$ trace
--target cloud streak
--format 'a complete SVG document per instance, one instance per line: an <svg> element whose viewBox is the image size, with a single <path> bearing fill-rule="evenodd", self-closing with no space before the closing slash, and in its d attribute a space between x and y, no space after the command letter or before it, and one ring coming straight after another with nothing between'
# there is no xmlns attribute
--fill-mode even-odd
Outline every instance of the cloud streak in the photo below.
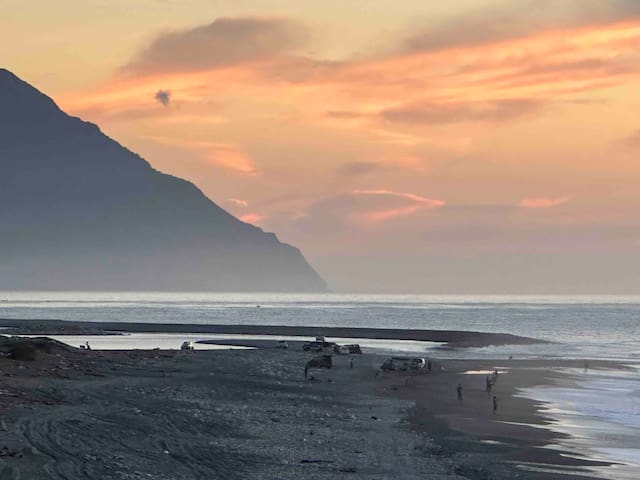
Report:
<svg viewBox="0 0 640 480"><path fill-rule="evenodd" d="M404 40L398 50L407 52L421 52L472 46L500 42L537 35L544 31L569 29L627 21L640 19L640 3L635 0L521 0L517 2L502 2L471 11L467 14L443 20L435 27L413 33Z"/></svg>
<svg viewBox="0 0 640 480"><path fill-rule="evenodd" d="M302 26L290 20L274 18L241 17L239 18L220 18L207 25L185 30L166 32L160 35L123 68L123 72L130 75L145 75L172 72L184 72L222 67L260 59L274 55L291 52L305 42L306 32Z"/></svg>
<svg viewBox="0 0 640 480"><path fill-rule="evenodd" d="M535 99L521 99L494 100L483 102L420 103L406 105L385 110L381 114L384 119L393 122L420 124L433 124L486 121L499 122L510 120L539 111L543 105L542 101Z"/></svg>
<svg viewBox="0 0 640 480"><path fill-rule="evenodd" d="M537 197L525 198L520 201L519 206L524 208L531 209L540 209L549 208L564 204L570 201L566 195L561 197Z"/></svg>

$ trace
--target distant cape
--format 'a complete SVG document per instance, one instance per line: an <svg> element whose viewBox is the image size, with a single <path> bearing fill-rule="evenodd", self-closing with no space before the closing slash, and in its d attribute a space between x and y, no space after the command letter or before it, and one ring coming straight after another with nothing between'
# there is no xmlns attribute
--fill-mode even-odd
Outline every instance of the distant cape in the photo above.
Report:
<svg viewBox="0 0 640 480"><path fill-rule="evenodd" d="M8 71L0 68L0 289L91 290L258 291L290 291L321 292L327 290L327 285L308 263L297 248L280 242L275 235L238 220L209 199L193 183L156 171L146 161L102 133L97 126L66 114L49 98Z"/></svg>

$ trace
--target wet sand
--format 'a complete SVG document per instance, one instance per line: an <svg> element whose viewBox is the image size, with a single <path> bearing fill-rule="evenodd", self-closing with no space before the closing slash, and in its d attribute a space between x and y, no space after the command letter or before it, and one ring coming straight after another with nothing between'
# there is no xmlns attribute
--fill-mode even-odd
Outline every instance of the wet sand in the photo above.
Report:
<svg viewBox="0 0 640 480"><path fill-rule="evenodd" d="M411 418L413 428L431 435L438 431L439 446L456 458L459 451L465 454L465 471L470 473L469 478L483 478L487 473L486 454L497 457L499 463L514 466L520 472L534 472L534 478L548 478L541 472L550 470L557 473L550 478L561 478L572 473L571 478L593 478L594 472L588 467L605 467L611 464L585 459L579 453L562 448L562 436L544 427L553 421L540 412L541 404L518 394L519 389L535 386L563 383L567 381L566 368L581 368L584 362L575 360L447 360L434 362L432 373L425 375L385 375L380 387L383 391L414 402ZM590 368L624 368L616 363L590 361ZM495 368L499 373L488 394L486 387L486 379ZM457 384L462 385L462 401L457 398ZM493 412L493 395L497 398L497 411Z"/></svg>
<svg viewBox="0 0 640 480"><path fill-rule="evenodd" d="M399 372L379 373L382 357L376 355L334 356L334 369L312 371L313 380L304 382L303 366L312 355L297 351L257 350L201 351L83 351L45 340L34 361L22 361L0 356L0 375L2 379L0 441L0 479L144 479L276 479L506 479L550 479L570 477L559 474L528 472L516 466L524 462L559 463L561 457L540 447L556 438L545 430L510 425L503 422L543 423L545 419L537 414L533 402L511 396L517 387L552 381L555 367L568 366L569 362L510 362L510 373L501 375L495 388L501 404L494 418L484 387L484 375L461 375L464 370L493 367L489 361L435 361L433 373L413 377ZM464 382L464 400L456 401L455 384ZM586 464L573 460L567 464L573 470ZM587 478L586 472L570 478ZM503 443L481 443L480 439Z"/></svg>

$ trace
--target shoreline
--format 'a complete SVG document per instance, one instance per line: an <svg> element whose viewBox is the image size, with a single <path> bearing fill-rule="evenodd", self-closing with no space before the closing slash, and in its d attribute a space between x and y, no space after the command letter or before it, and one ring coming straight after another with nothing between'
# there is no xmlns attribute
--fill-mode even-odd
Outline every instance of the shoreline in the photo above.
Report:
<svg viewBox="0 0 640 480"><path fill-rule="evenodd" d="M297 336L311 337L322 336L330 337L420 341L444 343L443 349L493 346L548 344L548 341L502 333L498 333L452 330L424 330L389 328L317 327L313 326L205 324L102 322L24 319L0 319L1 333L12 335L114 335L120 332L135 333L199 333L203 334Z"/></svg>
<svg viewBox="0 0 640 480"><path fill-rule="evenodd" d="M382 390L415 403L411 413L412 428L427 433L439 429L444 432L442 442L445 447L455 452L461 445L476 456L478 464L467 465L469 472L479 475L486 470L482 459L488 450L505 463L516 465L520 472L527 470L541 476L533 478L600 478L601 468L616 465L613 461L587 459L588 452L573 449L563 443L570 437L549 428L555 419L544 412L544 403L520 394L520 390L553 385L573 380L563 371L568 368L581 368L582 362L574 360L476 360L466 359L435 362L432 374L409 377L409 381L392 377L385 380L381 386ZM467 374L468 371L489 372L496 368L501 372L489 395L486 391L484 373ZM624 369L624 365L613 362L601 361L590 363L593 370ZM459 382L463 385L463 401L456 399L456 386ZM492 395L498 397L498 411L492 412Z"/></svg>
<svg viewBox="0 0 640 480"><path fill-rule="evenodd" d="M0 443L21 455L4 459L15 472L2 478L100 478L110 472L114 478L140 478L112 473L134 471L164 479L163 472L179 470L185 478L336 478L403 478L476 479L481 478L506 479L547 480L599 478L587 469L608 464L563 456L565 452L544 448L562 437L543 427L550 420L541 413L537 402L514 395L518 388L544 384L562 379L561 369L578 365L577 361L547 360L496 361L480 360L434 360L433 373L416 376L378 372L384 357L372 353L354 357L355 368L349 368L349 356L336 356L333 370L313 370L314 381L304 382L303 365L312 355L297 351L255 350L225 350L189 352L153 350L83 351L50 340L38 340L49 344L32 363L0 357L0 370L5 376L5 389L0 401L6 422L0 430ZM493 416L484 386L485 375L464 375L469 370L489 370L493 367L504 367L494 390L500 399L498 415ZM521 465L552 464L554 472L526 471ZM128 454L128 435L146 445ZM455 384L464 382L464 402L455 400ZM593 362L591 368L613 368L619 365L609 362ZM71 442L78 453L69 456ZM211 449L217 452L214 462L211 458ZM42 471L58 472L44 477Z"/></svg>

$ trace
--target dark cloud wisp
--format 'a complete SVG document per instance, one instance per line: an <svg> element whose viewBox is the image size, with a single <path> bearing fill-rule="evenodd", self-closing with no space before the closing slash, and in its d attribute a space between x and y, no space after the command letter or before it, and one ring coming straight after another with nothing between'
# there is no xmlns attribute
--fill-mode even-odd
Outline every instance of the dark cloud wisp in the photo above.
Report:
<svg viewBox="0 0 640 480"><path fill-rule="evenodd" d="M209 24L186 30L168 32L160 35L145 49L141 52L129 63L122 68L124 72L131 75L189 71L226 66L293 51L305 43L307 35L305 30L301 25L286 19L244 17L240 18L220 18Z"/></svg>
<svg viewBox="0 0 640 480"><path fill-rule="evenodd" d="M158 90L154 96L155 100L156 100L161 104L166 107L170 104L171 98L171 92L167 90Z"/></svg>
<svg viewBox="0 0 640 480"><path fill-rule="evenodd" d="M385 120L393 122L415 124L435 124L469 122L488 121L497 122L509 120L527 115L539 111L545 103L535 99L505 99L486 102L461 102L440 104L436 103L425 103L411 104L385 110L381 114Z"/></svg>

